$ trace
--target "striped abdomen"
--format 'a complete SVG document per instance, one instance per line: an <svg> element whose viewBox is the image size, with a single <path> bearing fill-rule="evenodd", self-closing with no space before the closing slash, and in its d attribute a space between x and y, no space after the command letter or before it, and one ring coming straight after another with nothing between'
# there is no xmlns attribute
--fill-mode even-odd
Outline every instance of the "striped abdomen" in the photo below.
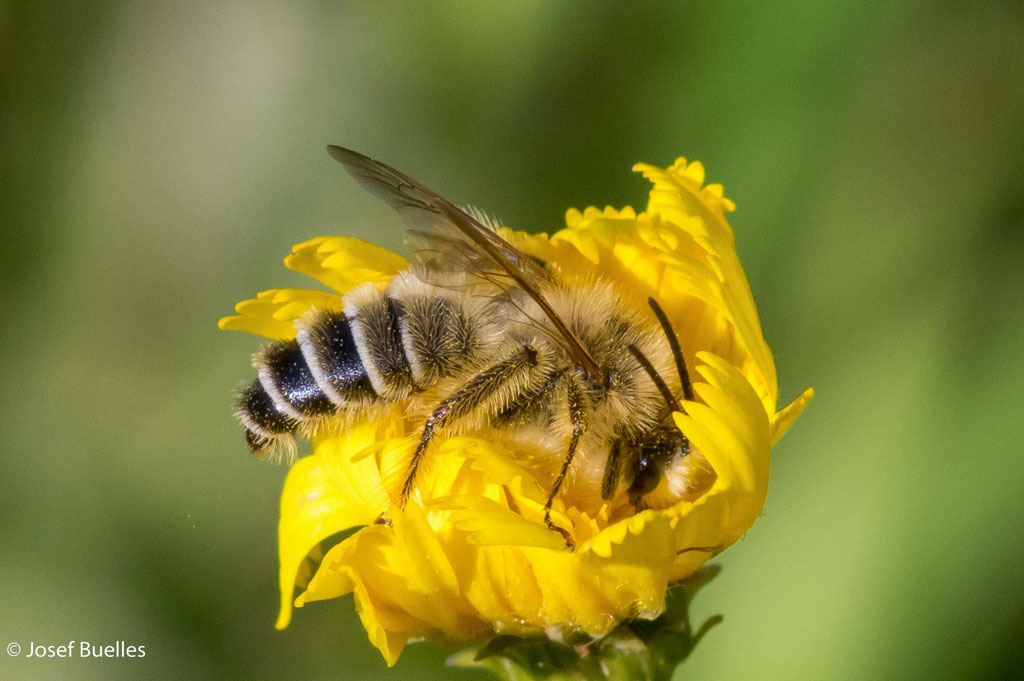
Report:
<svg viewBox="0 0 1024 681"><path fill-rule="evenodd" d="M341 410L352 410L382 402L399 401L455 373L476 355L485 340L480 333L478 316L459 299L402 274L383 293L371 284L358 287L344 297L344 312L316 312L302 321L296 340L277 342L264 347L254 358L259 377L240 392L235 413L246 428L246 441L254 454L262 454L276 442L288 437L304 423L330 416Z"/></svg>

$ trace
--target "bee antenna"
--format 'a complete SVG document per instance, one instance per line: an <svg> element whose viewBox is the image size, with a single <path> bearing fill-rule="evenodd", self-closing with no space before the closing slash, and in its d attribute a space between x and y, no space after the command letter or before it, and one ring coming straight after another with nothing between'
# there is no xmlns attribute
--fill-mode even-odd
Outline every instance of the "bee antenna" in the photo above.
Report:
<svg viewBox="0 0 1024 681"><path fill-rule="evenodd" d="M677 368L681 382L684 398L691 402L694 398L693 389L677 336L664 311L653 297L649 297L648 302L657 317L670 346Z"/></svg>
<svg viewBox="0 0 1024 681"><path fill-rule="evenodd" d="M653 366L646 356L634 345L630 344L628 349L641 365L661 393L667 404L672 411L680 411L680 407L668 387L663 378L658 374Z"/></svg>

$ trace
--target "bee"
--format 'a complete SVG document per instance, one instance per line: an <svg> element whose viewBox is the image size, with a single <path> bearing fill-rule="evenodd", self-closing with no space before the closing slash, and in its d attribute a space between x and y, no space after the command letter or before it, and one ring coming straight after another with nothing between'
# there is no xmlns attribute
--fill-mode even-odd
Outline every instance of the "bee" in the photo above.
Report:
<svg viewBox="0 0 1024 681"><path fill-rule="evenodd" d="M370 282L345 293L343 311L313 310L298 322L296 340L267 344L253 358L259 376L240 391L236 411L252 453L262 455L281 444L294 446L294 432L311 433L318 424L390 404L424 405L416 418L418 437L402 475L395 503L402 508L416 489L417 475L434 442L461 432L491 428L557 462L543 514L549 528L569 538L551 519L552 504L569 479L608 502L623 489L636 512L646 507L645 499L665 480L677 499L686 485L686 458L692 455L690 442L672 421L671 413L682 410L679 399L693 400L693 390L677 335L660 305L651 297L649 314L635 308L615 282L564 275L558 268L520 251L498 234L494 223L478 211L461 209L390 166L339 146L328 146L328 151L360 185L397 210L407 223L413 248L412 265L382 289Z"/></svg>

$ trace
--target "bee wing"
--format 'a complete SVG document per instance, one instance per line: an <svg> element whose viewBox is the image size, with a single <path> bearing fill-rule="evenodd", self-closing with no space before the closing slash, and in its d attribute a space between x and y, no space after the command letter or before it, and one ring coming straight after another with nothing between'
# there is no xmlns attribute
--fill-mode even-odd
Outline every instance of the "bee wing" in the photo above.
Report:
<svg viewBox="0 0 1024 681"><path fill-rule="evenodd" d="M458 267L496 283L497 278L504 278L531 297L539 306L553 330L553 335L581 367L594 376L601 374L598 365L567 326L541 294L534 282L545 278L544 270L532 259L515 248L478 220L412 179L387 165L348 149L330 145L328 151L334 159L340 162L359 184L399 212L409 226L411 234L428 245L417 251L417 258L428 261L424 265L448 270Z"/></svg>
<svg viewBox="0 0 1024 681"><path fill-rule="evenodd" d="M546 275L541 267L531 258L520 252L475 218L397 170L354 151L336 146L327 146L332 157L339 161L361 186L377 196L401 214L409 227L409 232L417 246L416 259L434 270L467 272L481 274L495 274L506 277L510 274L501 263L506 262L533 280L544 279Z"/></svg>

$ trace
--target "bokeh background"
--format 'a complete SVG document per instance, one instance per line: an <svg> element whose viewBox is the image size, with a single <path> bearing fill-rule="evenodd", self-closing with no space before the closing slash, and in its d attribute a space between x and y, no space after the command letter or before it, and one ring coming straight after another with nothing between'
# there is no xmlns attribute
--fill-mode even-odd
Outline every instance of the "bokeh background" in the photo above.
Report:
<svg viewBox="0 0 1024 681"><path fill-rule="evenodd" d="M231 414L231 390L249 374L255 337L217 331L216 320L259 289L308 283L279 263L292 244L320 234L351 233L399 249L402 229L388 210L363 193L324 152L325 143L344 144L386 160L454 199L486 208L520 229L553 231L569 206L644 204L648 184L628 171L636 160L668 165L678 155L700 159L740 207L730 218L779 371L783 401L814 385L817 398L774 452L772 486L763 516L746 538L716 560L725 569L694 603L696 622L721 612L726 619L701 643L678 679L992 679L1024 676L1024 9L1020 3L898 2L490 3L36 2L0 3L0 339L0 448L0 642L58 644L69 639L146 645L143 660L27 660L0 654L0 679L484 679L481 673L444 669L445 649L414 644L390 673L367 641L348 598L302 608L287 631L276 633L276 520L284 468L251 460Z"/></svg>

